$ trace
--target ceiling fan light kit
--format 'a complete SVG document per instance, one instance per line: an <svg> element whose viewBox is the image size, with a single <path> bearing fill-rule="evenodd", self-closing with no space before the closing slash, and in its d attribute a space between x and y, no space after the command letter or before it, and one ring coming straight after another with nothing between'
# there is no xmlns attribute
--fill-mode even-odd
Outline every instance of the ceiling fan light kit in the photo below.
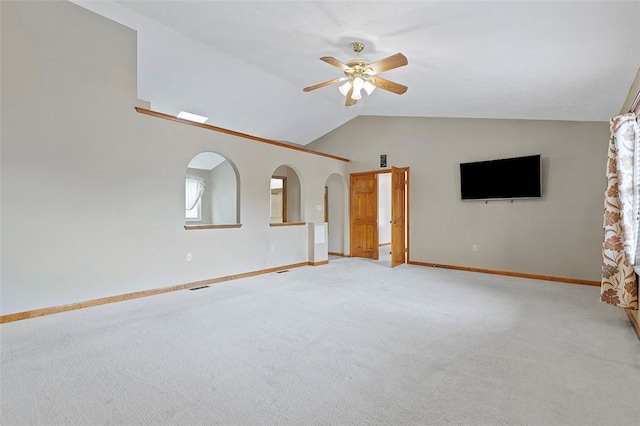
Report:
<svg viewBox="0 0 640 426"><path fill-rule="evenodd" d="M382 89L399 95L406 92L407 87L379 77L377 74L396 68L407 65L408 63L407 59L401 52L373 63L369 63L359 57L359 53L365 48L364 44L360 42L352 42L351 47L357 57L347 62L346 64L332 57L321 57L320 60L344 71L345 77L338 78L304 88L303 91L308 92L323 87L338 83L345 82L338 87L342 95L346 97L345 104L347 106L355 105L357 101L361 99L363 90L370 96L377 86Z"/></svg>

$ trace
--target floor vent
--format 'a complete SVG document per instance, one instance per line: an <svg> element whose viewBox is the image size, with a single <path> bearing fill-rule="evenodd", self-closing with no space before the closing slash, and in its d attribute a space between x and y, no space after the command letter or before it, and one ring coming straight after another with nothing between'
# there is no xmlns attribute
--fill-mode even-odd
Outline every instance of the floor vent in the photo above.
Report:
<svg viewBox="0 0 640 426"><path fill-rule="evenodd" d="M275 272L279 274L282 273L289 272L289 270L283 270L281 271L280 271Z"/></svg>
<svg viewBox="0 0 640 426"><path fill-rule="evenodd" d="M191 288L188 289L192 291L194 290L198 290L206 288L207 288L211 287L209 285L206 285L204 286L197 287Z"/></svg>

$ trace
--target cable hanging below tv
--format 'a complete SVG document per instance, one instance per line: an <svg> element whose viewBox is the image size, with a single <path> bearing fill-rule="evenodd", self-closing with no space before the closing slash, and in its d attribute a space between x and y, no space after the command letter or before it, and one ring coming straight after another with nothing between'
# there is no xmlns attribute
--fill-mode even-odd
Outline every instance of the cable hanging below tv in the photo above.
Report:
<svg viewBox="0 0 640 426"><path fill-rule="evenodd" d="M517 157L478 162L460 163L461 196L462 200L508 200L541 198L541 155L530 155L532 156Z"/></svg>

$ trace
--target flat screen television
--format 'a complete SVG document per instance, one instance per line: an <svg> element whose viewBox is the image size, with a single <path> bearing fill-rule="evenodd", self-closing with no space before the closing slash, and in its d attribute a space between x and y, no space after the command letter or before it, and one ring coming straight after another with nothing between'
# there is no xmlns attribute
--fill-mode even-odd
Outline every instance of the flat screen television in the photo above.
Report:
<svg viewBox="0 0 640 426"><path fill-rule="evenodd" d="M533 155L521 157L500 159L488 161L465 163L460 163L461 196L463 200L511 199L522 198L541 198L541 155Z"/></svg>

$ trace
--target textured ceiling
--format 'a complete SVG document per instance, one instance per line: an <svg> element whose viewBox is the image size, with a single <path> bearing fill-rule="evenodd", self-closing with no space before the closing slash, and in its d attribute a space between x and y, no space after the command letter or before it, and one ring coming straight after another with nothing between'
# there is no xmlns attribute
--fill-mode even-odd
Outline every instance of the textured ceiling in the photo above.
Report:
<svg viewBox="0 0 640 426"><path fill-rule="evenodd" d="M603 121L618 113L640 64L640 2L581 1L444 2L268 1L123 1L108 5L76 2L139 30L139 95L157 109L172 114L185 110L210 117L208 123L269 138L307 144L358 115L499 118ZM410 65L383 73L383 77L410 87L401 97L379 89L353 107L346 107L335 85L304 94L301 88L342 75L340 70L318 60L319 56L333 56L345 62L354 57L349 45L353 40L366 43L363 58L374 61L401 51L407 56Z"/></svg>

